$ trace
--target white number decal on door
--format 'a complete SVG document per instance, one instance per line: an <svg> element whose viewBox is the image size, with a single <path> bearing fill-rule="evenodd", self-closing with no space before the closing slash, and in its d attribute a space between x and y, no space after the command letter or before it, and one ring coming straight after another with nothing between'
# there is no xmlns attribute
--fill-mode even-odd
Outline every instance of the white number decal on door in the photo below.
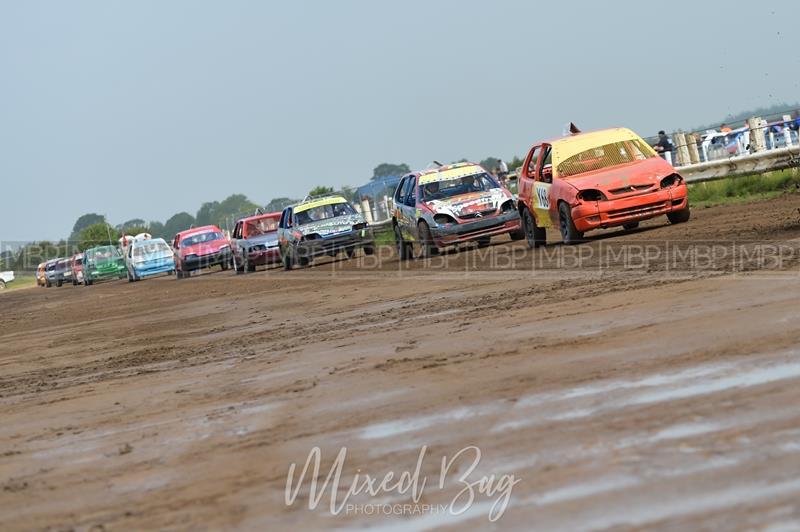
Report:
<svg viewBox="0 0 800 532"><path fill-rule="evenodd" d="M549 190L549 186L542 184L537 183L535 186L538 207L541 209L550 209Z"/></svg>

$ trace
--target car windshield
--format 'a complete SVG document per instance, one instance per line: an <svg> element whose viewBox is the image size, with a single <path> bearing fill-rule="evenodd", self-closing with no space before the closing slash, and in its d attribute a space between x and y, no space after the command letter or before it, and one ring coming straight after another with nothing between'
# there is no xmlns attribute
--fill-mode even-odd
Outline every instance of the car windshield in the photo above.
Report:
<svg viewBox="0 0 800 532"><path fill-rule="evenodd" d="M223 236L220 232L216 231L207 231L209 232L198 233L185 238L181 242L181 247L185 247L192 246L197 244L215 241L223 238Z"/></svg>
<svg viewBox="0 0 800 532"><path fill-rule="evenodd" d="M440 200L464 194L492 190L501 186L490 176L486 173L472 175L439 181L435 181L422 185L422 198L426 201Z"/></svg>
<svg viewBox="0 0 800 532"><path fill-rule="evenodd" d="M119 252L116 248L108 246L108 247L95 248L86 253L87 260L101 261L106 260L116 259L120 256Z"/></svg>
<svg viewBox="0 0 800 532"><path fill-rule="evenodd" d="M562 178L630 163L656 157L645 145L641 139L633 139L594 147L567 158L558 165L558 174Z"/></svg>
<svg viewBox="0 0 800 532"><path fill-rule="evenodd" d="M140 244L134 247L132 254L134 258L141 258L148 255L157 256L166 256L171 254L171 250L165 242L161 241L151 241Z"/></svg>
<svg viewBox="0 0 800 532"><path fill-rule="evenodd" d="M302 225L342 216L355 214L355 211L349 203L337 203L333 204L323 205L295 213L295 220L298 225Z"/></svg>
<svg viewBox="0 0 800 532"><path fill-rule="evenodd" d="M245 234L249 237L261 235L277 231L278 225L278 220L273 217L266 217L248 221L246 224L246 230Z"/></svg>

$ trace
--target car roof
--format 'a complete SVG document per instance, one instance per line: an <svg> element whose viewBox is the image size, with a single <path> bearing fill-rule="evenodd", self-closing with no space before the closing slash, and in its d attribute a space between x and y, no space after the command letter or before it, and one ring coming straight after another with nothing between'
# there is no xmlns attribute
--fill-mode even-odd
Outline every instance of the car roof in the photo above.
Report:
<svg viewBox="0 0 800 532"><path fill-rule="evenodd" d="M154 242L160 242L165 244L166 246L166 241L162 238L155 238L151 239L135 241L130 245L133 247L140 247L146 244L148 244Z"/></svg>
<svg viewBox="0 0 800 532"><path fill-rule="evenodd" d="M207 225L199 227L187 229L179 232L176 234L182 238L190 235L208 232L213 231L222 232L217 226L213 225Z"/></svg>
<svg viewBox="0 0 800 532"><path fill-rule="evenodd" d="M349 203L342 195L328 195L325 196L310 198L292 206L291 207L295 213L305 211L317 207L327 205L343 203Z"/></svg>
<svg viewBox="0 0 800 532"><path fill-rule="evenodd" d="M267 213L256 215L245 217L237 221L241 222L248 222L263 219L276 219L281 217L282 212L270 212L272 213Z"/></svg>
<svg viewBox="0 0 800 532"><path fill-rule="evenodd" d="M433 182L459 178L477 174L486 173L486 171L480 164L469 162L462 162L416 172L412 175L418 176L418 184L422 185Z"/></svg>

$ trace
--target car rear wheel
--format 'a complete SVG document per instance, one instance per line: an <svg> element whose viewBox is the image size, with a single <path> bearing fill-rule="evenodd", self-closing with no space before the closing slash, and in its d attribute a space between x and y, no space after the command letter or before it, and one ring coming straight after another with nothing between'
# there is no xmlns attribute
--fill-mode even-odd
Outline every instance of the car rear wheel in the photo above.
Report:
<svg viewBox="0 0 800 532"><path fill-rule="evenodd" d="M673 224L686 223L690 218L690 210L688 206L684 209L667 213L667 217L669 221Z"/></svg>
<svg viewBox="0 0 800 532"><path fill-rule="evenodd" d="M402 236L399 226L395 225L394 228L394 233L395 239L398 258L401 261L405 261L410 259L413 255L413 248L411 243L405 242Z"/></svg>
<svg viewBox="0 0 800 532"><path fill-rule="evenodd" d="M571 210L568 204L562 202L559 206L559 217L561 234L563 243L567 245L571 245L579 243L583 240L583 233L577 230L572 219Z"/></svg>
<svg viewBox="0 0 800 532"><path fill-rule="evenodd" d="M0 290L4 290L6 288L6 284L5 281L0 279Z"/></svg>
<svg viewBox="0 0 800 532"><path fill-rule="evenodd" d="M371 245L367 246L364 246L363 248L364 254L369 256L374 255L375 251L375 248Z"/></svg>
<svg viewBox="0 0 800 532"><path fill-rule="evenodd" d="M352 259L355 255L356 249L355 247L349 247L351 248L346 248L345 251L346 256L348 259Z"/></svg>
<svg viewBox="0 0 800 532"><path fill-rule="evenodd" d="M635 229L639 227L639 223L638 221L636 222L630 222L622 225L625 230L631 230Z"/></svg>
<svg viewBox="0 0 800 532"><path fill-rule="evenodd" d="M538 227L531 212L526 207L523 212L522 221L523 219L523 229L529 248L537 248L545 245L546 241L546 231L544 228Z"/></svg>
<svg viewBox="0 0 800 532"><path fill-rule="evenodd" d="M477 243L479 248L483 248L488 247L491 243L491 237L487 237L479 239L478 238Z"/></svg>
<svg viewBox="0 0 800 532"><path fill-rule="evenodd" d="M421 241L422 255L425 258L438 254L439 251L433 240L430 229L426 222L423 221L419 223L418 232Z"/></svg>

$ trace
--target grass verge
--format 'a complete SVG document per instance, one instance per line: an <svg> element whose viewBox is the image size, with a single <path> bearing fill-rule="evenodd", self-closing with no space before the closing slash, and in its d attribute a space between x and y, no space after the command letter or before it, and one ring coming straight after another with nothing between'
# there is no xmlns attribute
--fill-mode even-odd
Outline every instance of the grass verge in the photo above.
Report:
<svg viewBox="0 0 800 532"><path fill-rule="evenodd" d="M36 283L35 276L31 275L20 275L15 277L15 280L8 284L5 289L0 292L20 289L27 288L35 287Z"/></svg>
<svg viewBox="0 0 800 532"><path fill-rule="evenodd" d="M796 168L772 172L735 177L689 185L689 194L690 204L694 207L704 207L734 203L738 203L772 198L788 192L793 192L800 189L800 172Z"/></svg>

